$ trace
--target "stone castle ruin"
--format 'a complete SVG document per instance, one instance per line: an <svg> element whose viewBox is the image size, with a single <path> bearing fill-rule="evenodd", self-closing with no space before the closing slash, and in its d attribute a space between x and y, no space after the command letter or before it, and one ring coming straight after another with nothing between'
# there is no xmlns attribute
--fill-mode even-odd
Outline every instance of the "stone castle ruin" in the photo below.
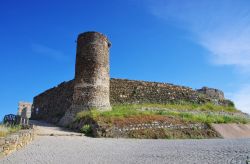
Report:
<svg viewBox="0 0 250 164"><path fill-rule="evenodd" d="M20 124L29 124L29 118L31 117L31 113L32 103L20 101L18 104L18 110L17 115L20 116Z"/></svg>
<svg viewBox="0 0 250 164"><path fill-rule="evenodd" d="M121 79L110 79L109 50L111 44L106 36L97 32L86 32L79 35L77 41L77 45L75 71L75 76L73 80L59 84L59 85L44 92L36 96L33 101L32 116L33 119L42 119L65 126L72 122L76 114L81 111L94 109L103 110L110 110L112 105L118 104L147 103L154 103L158 104L187 102L203 104L209 102L219 105L229 105L233 102L225 99L222 91L215 89L204 87L198 90L193 90L192 88L165 83L150 82Z"/></svg>
<svg viewBox="0 0 250 164"><path fill-rule="evenodd" d="M31 113L32 103L20 101L18 104L18 109L17 114L18 116L25 115L25 117L30 118L31 117Z"/></svg>

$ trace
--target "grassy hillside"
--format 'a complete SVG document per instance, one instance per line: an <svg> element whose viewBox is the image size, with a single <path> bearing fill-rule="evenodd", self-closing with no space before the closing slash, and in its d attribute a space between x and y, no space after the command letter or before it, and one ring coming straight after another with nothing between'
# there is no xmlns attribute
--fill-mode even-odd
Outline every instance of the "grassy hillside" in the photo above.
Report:
<svg viewBox="0 0 250 164"><path fill-rule="evenodd" d="M111 111L106 111L102 112L95 109L89 111L85 111L78 113L75 119L74 126L78 125L78 129L87 134L91 134L96 128L103 129L100 131L111 131L115 128L121 129L138 125L151 124L157 123L166 125L183 126L183 128L175 129L162 128L140 129L130 130L125 136L136 138L207 138L219 137L210 127L211 123L249 123L250 119L245 115L232 106L228 107L219 106L211 104L205 104L201 105L195 104L186 104L137 104L117 105L113 106ZM192 125L197 124L206 126L207 128L203 129L195 128L188 129L184 127L191 127L188 125ZM110 135L105 136L112 136L112 134L108 134Z"/></svg>
<svg viewBox="0 0 250 164"><path fill-rule="evenodd" d="M126 118L132 116L151 115L158 116L156 115L166 116L177 117L187 121L190 121L206 123L248 123L249 119L234 114L237 113L241 113L236 108L232 107L228 107L218 106L211 104L198 105L192 104L179 105L173 104L164 104L166 105L158 104L130 104L126 105L119 105L113 106L111 111L99 112L101 111L95 110L81 112L77 114L76 120L86 117L90 117L96 119L103 117L112 121L112 118Z"/></svg>

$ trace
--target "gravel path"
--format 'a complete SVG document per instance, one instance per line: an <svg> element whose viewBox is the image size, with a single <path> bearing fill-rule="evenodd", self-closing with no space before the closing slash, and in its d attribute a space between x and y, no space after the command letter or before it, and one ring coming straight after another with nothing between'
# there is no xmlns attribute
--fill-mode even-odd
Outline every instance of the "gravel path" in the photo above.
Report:
<svg viewBox="0 0 250 164"><path fill-rule="evenodd" d="M61 127L55 126L55 125L40 121L31 120L30 123L35 125L34 127L36 131L36 134L39 136L82 136L83 134L70 131Z"/></svg>
<svg viewBox="0 0 250 164"><path fill-rule="evenodd" d="M106 164L131 163L150 163L168 163L172 164L177 163L185 164L190 163L198 163L222 164L226 163L245 164L248 155L250 158L250 139L221 139L199 140L150 140L128 139L116 139L94 138L90 138L83 136L69 136L38 136L31 144L1 160L0 161L1 164L73 164L91 163Z"/></svg>
<svg viewBox="0 0 250 164"><path fill-rule="evenodd" d="M24 163L35 164L66 164L70 163L74 164L81 163L105 163L109 164L114 163L114 164L121 163L183 163L213 163L217 164L230 163L240 163L245 164L247 156L250 155L250 139L230 140L186 140L144 140L122 139L98 139L83 137L72 137L62 136L58 137L52 136L44 136L38 138L32 143L20 151L14 153L0 161L0 163L12 164L20 164Z"/></svg>

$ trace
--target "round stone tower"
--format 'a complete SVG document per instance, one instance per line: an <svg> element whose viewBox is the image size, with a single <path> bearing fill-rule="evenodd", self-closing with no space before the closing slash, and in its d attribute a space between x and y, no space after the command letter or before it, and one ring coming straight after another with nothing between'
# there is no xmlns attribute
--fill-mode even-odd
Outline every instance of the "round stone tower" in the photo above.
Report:
<svg viewBox="0 0 250 164"><path fill-rule="evenodd" d="M80 110L92 109L95 108L99 110L107 110L111 109L110 104L109 94L110 78L109 51L110 43L106 36L100 33L96 32L86 32L78 35L77 44L76 60L75 69L75 79L73 99L73 108L76 108Z"/></svg>
<svg viewBox="0 0 250 164"><path fill-rule="evenodd" d="M59 123L60 125L65 126L69 125L74 119L77 113L86 110L96 109L99 110L111 110L109 95L110 91L110 77L109 52L109 48L111 45L109 41L106 36L100 33L96 32L84 32L86 33L79 34L77 40L76 64L75 65L75 75L74 84L73 99L72 103L70 107L62 118Z"/></svg>

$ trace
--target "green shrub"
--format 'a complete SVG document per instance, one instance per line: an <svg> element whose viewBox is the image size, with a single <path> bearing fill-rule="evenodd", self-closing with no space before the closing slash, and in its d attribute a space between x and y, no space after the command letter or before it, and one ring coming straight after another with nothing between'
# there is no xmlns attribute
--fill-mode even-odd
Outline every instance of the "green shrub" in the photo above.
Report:
<svg viewBox="0 0 250 164"><path fill-rule="evenodd" d="M84 135L91 136L92 134L92 129L90 125L88 124L87 124L83 125L83 126L80 130L80 132L86 134Z"/></svg>
<svg viewBox="0 0 250 164"><path fill-rule="evenodd" d="M230 100L225 100L229 107L235 107L234 101L233 103L231 100Z"/></svg>

